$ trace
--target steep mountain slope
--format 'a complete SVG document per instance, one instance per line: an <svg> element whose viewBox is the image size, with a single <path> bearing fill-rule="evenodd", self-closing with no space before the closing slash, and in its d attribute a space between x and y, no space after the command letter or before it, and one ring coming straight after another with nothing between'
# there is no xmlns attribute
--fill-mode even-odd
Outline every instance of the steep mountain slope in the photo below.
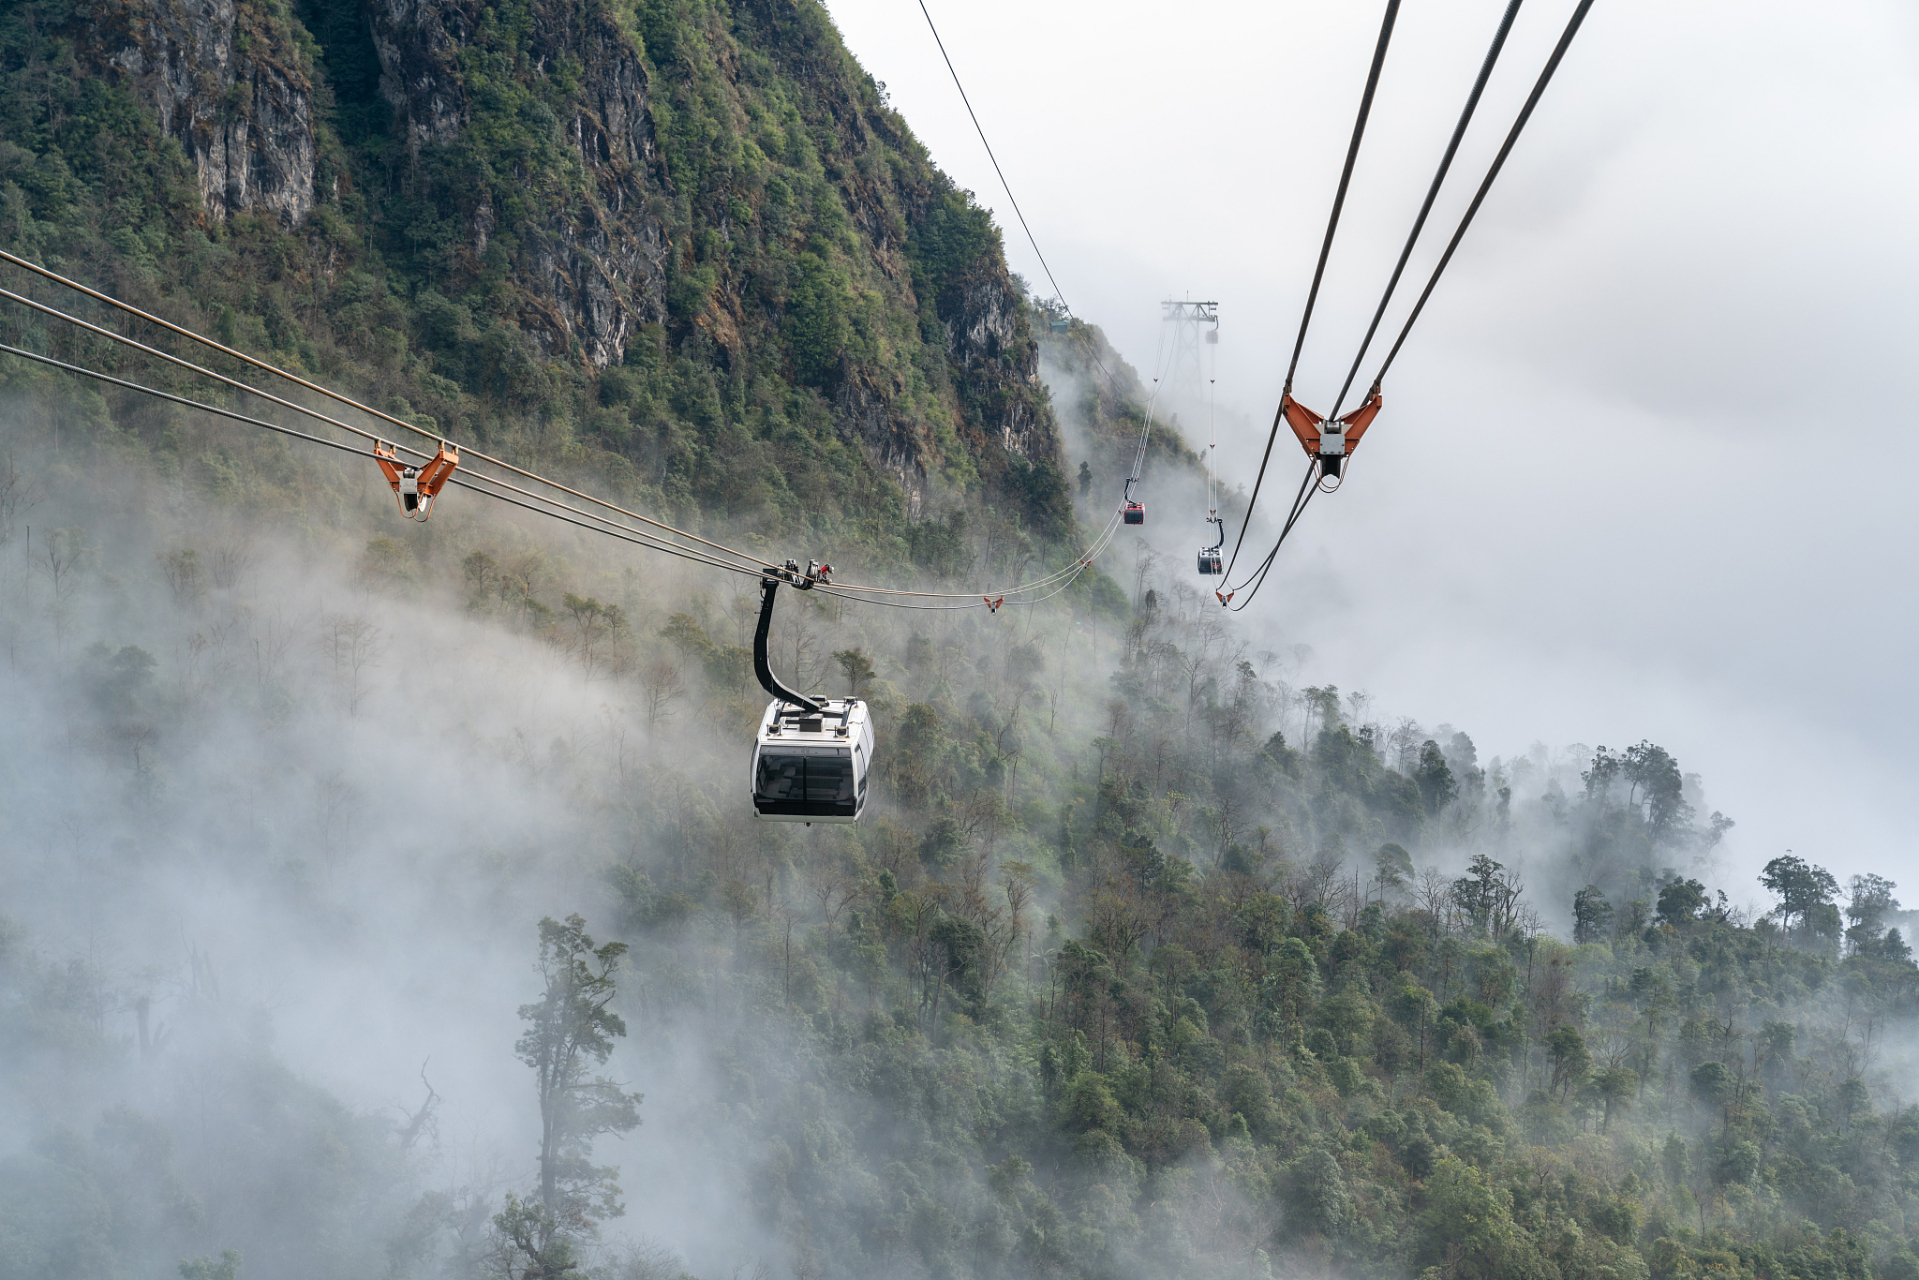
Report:
<svg viewBox="0 0 1919 1280"><path fill-rule="evenodd" d="M771 533L813 526L903 551L900 527L937 500L986 499L1046 538L1070 528L1056 426L1040 383L1024 306L988 217L945 179L845 50L818 3L528 0L496 6L443 0L278 4L263 0L131 0L100 6L41 1L13 6L0 22L6 143L0 145L0 231L17 253L59 259L78 273L432 420L446 433L592 469L673 509L742 518ZM131 406L116 416L160 450L173 447Z"/></svg>

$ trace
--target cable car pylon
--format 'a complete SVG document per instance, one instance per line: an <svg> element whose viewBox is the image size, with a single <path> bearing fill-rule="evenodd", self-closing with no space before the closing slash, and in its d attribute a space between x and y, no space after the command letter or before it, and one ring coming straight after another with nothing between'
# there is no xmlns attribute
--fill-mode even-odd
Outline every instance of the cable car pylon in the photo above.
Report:
<svg viewBox="0 0 1919 1280"><path fill-rule="evenodd" d="M1219 326L1216 301L1181 302L1163 301L1164 319L1175 323L1175 370L1182 372L1190 362L1196 383L1199 372L1199 348L1204 345L1209 356L1206 377L1208 421L1207 476L1208 524L1214 528L1213 540L1200 548L1197 557L1197 572L1203 576L1220 576L1223 571L1224 522L1218 511L1218 480L1215 396Z"/></svg>

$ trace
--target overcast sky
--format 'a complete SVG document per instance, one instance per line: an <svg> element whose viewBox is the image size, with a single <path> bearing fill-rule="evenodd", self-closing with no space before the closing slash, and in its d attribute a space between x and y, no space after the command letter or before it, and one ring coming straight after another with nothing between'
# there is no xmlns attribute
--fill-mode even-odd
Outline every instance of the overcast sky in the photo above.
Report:
<svg viewBox="0 0 1919 1280"><path fill-rule="evenodd" d="M1759 896L1747 873L1787 847L1845 874L1879 870L1919 902L1913 777L1919 772L1914 412L1910 409L1919 255L1919 6L1868 0L1600 0L1386 384L1386 405L1341 493L1318 500L1251 614L1274 641L1315 647L1306 678L1371 691L1378 711L1467 728L1485 757L1547 744L1659 742L1705 779L1709 802L1739 820L1726 857L1729 890ZM1173 6L1129 0L928 0L935 21L1067 301L1141 367L1152 365L1162 296L1219 299L1218 397L1243 417L1220 437L1223 475L1249 484L1280 387L1381 13L1379 4L1315 0ZM1305 404L1328 410L1504 5L1501 0L1404 4L1295 391ZM830 0L845 37L946 171L999 215L1015 270L1043 281L913 0ZM1527 0L1408 280L1422 282L1571 11L1572 0ZM1163 510L1150 531L1188 561L1205 513Z"/></svg>

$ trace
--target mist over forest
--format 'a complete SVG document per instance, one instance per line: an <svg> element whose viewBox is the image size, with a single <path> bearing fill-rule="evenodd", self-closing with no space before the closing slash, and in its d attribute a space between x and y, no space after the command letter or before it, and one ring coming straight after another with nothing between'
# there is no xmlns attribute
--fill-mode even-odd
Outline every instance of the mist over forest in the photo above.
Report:
<svg viewBox="0 0 1919 1280"><path fill-rule="evenodd" d="M1731 823L1658 747L1547 749L1482 761L1466 729L1424 726L1317 682L1304 641L1275 653L1205 609L1185 573L1132 548L1121 616L1090 607L931 619L787 596L772 645L778 669L808 691L846 692L850 673L880 715L881 806L856 828L759 825L749 816L742 749L762 698L741 661L755 584L676 570L459 496L416 538L372 487L300 542L135 465L107 480L37 441L5 465L5 1104L7 1265L13 1274L216 1274L230 1248L247 1276L532 1274L557 1242L594 1275L1283 1274L1324 1269L1500 1275L1519 1265L1645 1276L1743 1262L1757 1274L1900 1273L1912 1257L1897 1226L1919 1123L1907 1090L1914 976L1889 885L1783 866L1778 913L1749 920L1710 871ZM539 1203L542 1125L535 1073L514 1052L542 990L540 930L577 914L591 951L618 942L607 1009L625 1023L602 1067L641 1123L582 1145L572 1218L516 1254L509 1206ZM40 436L15 405L12 439Z"/></svg>
<svg viewBox="0 0 1919 1280"><path fill-rule="evenodd" d="M1899 885L1832 858L1742 847L1711 760L1675 759L1658 737L1491 752L1461 723L1352 685L1336 653L1221 610L1193 565L1205 495L1200 398L1126 365L1097 326L1028 295L986 210L942 172L813 0L516 0L496 5L140 0L102 16L66 0L21 0L0 18L0 710L0 1280L412 1280L1299 1277L1447 1280L1919 1280L1919 1113L1911 1067L1919 987ZM468 480L511 463L762 559L830 559L840 580L956 594L964 610L782 590L769 646L772 668L798 690L864 698L877 732L869 808L856 826L756 822L748 748L767 701L751 669L760 580L558 522L544 482L526 511L456 486L410 523L356 435L457 441ZM1150 523L1088 554L1142 449ZM1053 572L1065 586L1041 602L973 594ZM265 372L235 350L359 399L350 408Z"/></svg>

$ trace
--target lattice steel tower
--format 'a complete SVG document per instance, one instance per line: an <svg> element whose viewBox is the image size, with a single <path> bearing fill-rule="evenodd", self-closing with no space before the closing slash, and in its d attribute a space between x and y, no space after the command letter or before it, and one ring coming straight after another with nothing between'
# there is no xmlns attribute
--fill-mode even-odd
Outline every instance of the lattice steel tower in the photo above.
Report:
<svg viewBox="0 0 1919 1280"><path fill-rule="evenodd" d="M1209 397L1212 364L1203 348L1218 343L1218 303L1214 301L1167 300L1162 302L1163 320L1174 326L1172 354L1168 374L1169 399L1190 410L1206 405Z"/></svg>

